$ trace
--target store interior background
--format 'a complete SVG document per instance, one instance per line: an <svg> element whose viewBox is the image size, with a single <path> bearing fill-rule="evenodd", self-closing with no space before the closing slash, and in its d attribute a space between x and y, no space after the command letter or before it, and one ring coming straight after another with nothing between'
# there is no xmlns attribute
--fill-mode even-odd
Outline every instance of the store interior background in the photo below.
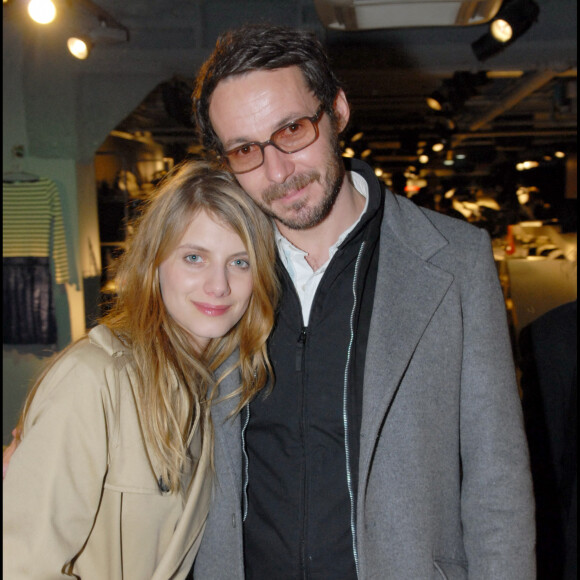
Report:
<svg viewBox="0 0 580 580"><path fill-rule="evenodd" d="M189 115L192 80L222 31L245 22L263 21L312 29L326 44L339 77L344 82L353 110L351 123L344 137L343 149L367 160L395 190L400 176L405 175L405 193L417 202L441 209L446 200L464 213L464 217L491 232L514 331L553 307L576 298L577 98L577 0L536 0L538 19L522 36L499 53L481 62L470 45L487 32L487 24L432 26L436 1L401 2L384 22L374 17L372 29L340 30L327 27L320 17L323 4L331 11L333 1L295 0L110 0L57 2L58 18L51 25L39 25L28 19L25 0L5 0L3 10L3 171L24 171L53 180L59 188L67 237L70 283L54 287L58 337L57 345L3 345L3 443L7 444L26 391L48 357L82 335L99 314L99 301L113 289L106 268L116 253L122 251L126 221L166 171L185 157L202 156ZM95 44L87 61L76 60L67 52L66 39L76 31L92 32ZM427 106L425 98L438 89L458 98L438 113ZM515 254L505 255L507 226L539 218L542 224L515 227ZM517 190L531 197L526 207L519 204ZM443 138L444 150L434 153L432 145ZM532 168L521 172L516 165L531 160ZM524 298L514 306L515 288Z"/></svg>

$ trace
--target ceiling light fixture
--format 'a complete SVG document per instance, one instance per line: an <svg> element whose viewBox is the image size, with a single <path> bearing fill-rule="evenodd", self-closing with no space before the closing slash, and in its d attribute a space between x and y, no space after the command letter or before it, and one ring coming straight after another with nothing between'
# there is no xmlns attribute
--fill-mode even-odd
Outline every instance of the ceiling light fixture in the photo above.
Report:
<svg viewBox="0 0 580 580"><path fill-rule="evenodd" d="M67 44L70 53L77 58L83 60L87 58L93 48L99 45L112 45L129 41L129 30L103 9L91 0L77 0L74 4L76 28L78 32L68 39Z"/></svg>
<svg viewBox="0 0 580 580"><path fill-rule="evenodd" d="M90 54L91 44L89 40L79 36L75 37L70 37L67 41L67 47L72 56L80 60L86 60Z"/></svg>
<svg viewBox="0 0 580 580"><path fill-rule="evenodd" d="M443 111L444 107L447 102L446 98L441 91L435 91L426 99L427 105L432 109L439 112Z"/></svg>
<svg viewBox="0 0 580 580"><path fill-rule="evenodd" d="M505 0L504 4L490 24L489 31L472 44L472 48L478 60L483 61L498 53L525 33L537 19L539 14L539 8L533 0Z"/></svg>
<svg viewBox="0 0 580 580"><path fill-rule="evenodd" d="M57 12L54 3L50 0L31 0L28 5L27 9L30 17L36 22L40 24L48 24L54 21Z"/></svg>
<svg viewBox="0 0 580 580"><path fill-rule="evenodd" d="M451 78L444 80L441 86L427 97L426 101L429 107L435 111L449 113L458 111L468 99L477 94L479 87L489 82L485 72L474 73L467 71L456 71Z"/></svg>
<svg viewBox="0 0 580 580"><path fill-rule="evenodd" d="M500 18L494 20L490 26L490 32L493 37L500 42L505 43L512 39L513 35L513 28L507 20Z"/></svg>

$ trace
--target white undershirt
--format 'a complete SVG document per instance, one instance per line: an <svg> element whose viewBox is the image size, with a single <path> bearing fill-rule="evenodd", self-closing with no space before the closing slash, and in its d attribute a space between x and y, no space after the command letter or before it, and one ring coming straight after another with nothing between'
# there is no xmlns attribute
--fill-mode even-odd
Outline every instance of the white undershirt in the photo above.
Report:
<svg viewBox="0 0 580 580"><path fill-rule="evenodd" d="M295 286L302 308L304 326L308 325L309 317L314 296L319 283L331 260L340 245L359 222L368 205L368 184L362 176L354 172L348 172L355 188L366 199L364 208L356 221L340 235L336 242L329 249L329 258L321 267L314 271L306 259L308 254L295 246L276 229L276 241L280 256Z"/></svg>

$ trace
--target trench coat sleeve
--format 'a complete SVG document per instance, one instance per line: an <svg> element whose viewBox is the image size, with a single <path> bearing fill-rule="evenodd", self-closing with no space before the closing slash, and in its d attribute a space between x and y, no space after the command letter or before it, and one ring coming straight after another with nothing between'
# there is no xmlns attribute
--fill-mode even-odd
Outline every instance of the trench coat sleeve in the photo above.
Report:
<svg viewBox="0 0 580 580"><path fill-rule="evenodd" d="M3 576L10 579L47 580L68 577L66 567L82 549L89 535L99 508L103 483L107 470L107 444L108 438L107 409L112 405L107 394L105 373L114 371L95 364L101 355L95 347L94 357L77 358L73 349L53 367L40 386L33 401L23 429L22 441L12 458L3 488Z"/></svg>
<svg viewBox="0 0 580 580"><path fill-rule="evenodd" d="M523 428L522 408L518 394L504 304L487 234L481 231L479 248L471 272L467 277L463 291L463 322L464 344L461 385L460 433L463 474L461 508L465 547L469 564L469 578L531 579L535 577L534 554L535 536L532 487L529 466L529 456Z"/></svg>

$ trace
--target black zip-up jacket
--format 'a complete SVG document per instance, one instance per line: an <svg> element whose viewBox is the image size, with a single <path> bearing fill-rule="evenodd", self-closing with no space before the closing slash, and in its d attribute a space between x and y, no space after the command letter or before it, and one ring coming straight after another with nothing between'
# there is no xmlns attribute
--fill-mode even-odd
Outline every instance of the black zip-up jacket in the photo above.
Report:
<svg viewBox="0 0 580 580"><path fill-rule="evenodd" d="M266 397L260 396L249 406L249 419L245 432L248 471L247 512L244 527L244 549L246 578L263 580L308 579L353 579L357 577L355 506L364 361L374 293L378 256L378 241L383 209L383 195L378 182L368 166L357 163L356 169L369 183L369 201L367 209L360 222L338 249L322 278L313 301L308 327L303 327L300 302L289 275L279 261L283 293L276 326L268 345L275 374L274 390Z"/></svg>

